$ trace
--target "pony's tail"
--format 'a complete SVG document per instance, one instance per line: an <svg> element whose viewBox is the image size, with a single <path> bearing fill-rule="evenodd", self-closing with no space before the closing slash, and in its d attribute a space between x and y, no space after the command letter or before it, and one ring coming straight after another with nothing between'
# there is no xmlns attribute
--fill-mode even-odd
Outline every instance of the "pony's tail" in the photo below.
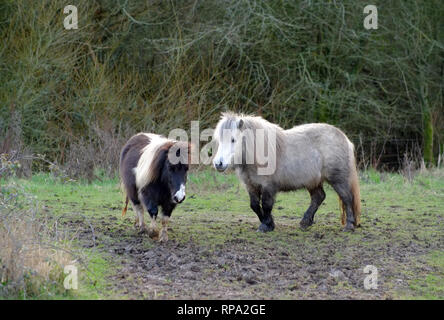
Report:
<svg viewBox="0 0 444 320"><path fill-rule="evenodd" d="M349 184L353 198L353 202L352 204L354 216L355 223L353 224L357 227L360 227L361 206L360 191L358 175L356 166L356 162L354 154L354 147L350 142L350 152L349 167L350 173L349 180ZM341 212L342 212L341 217L341 221L342 225L346 225L346 210L345 205L339 197L339 201Z"/></svg>
<svg viewBox="0 0 444 320"><path fill-rule="evenodd" d="M122 211L122 217L124 217L127 211L128 204L129 200L128 196L126 196L125 205L125 206Z"/></svg>
<svg viewBox="0 0 444 320"><path fill-rule="evenodd" d="M351 189L353 196L353 209L355 222L355 226L358 227L361 225L360 219L361 213L361 204L360 193L360 189L357 171L355 164L352 169L351 185Z"/></svg>
<svg viewBox="0 0 444 320"><path fill-rule="evenodd" d="M125 189L124 185L123 180L120 184L121 191L124 192L125 196L125 206L122 211L122 218L124 217L127 211L127 210L129 199L125 190Z"/></svg>

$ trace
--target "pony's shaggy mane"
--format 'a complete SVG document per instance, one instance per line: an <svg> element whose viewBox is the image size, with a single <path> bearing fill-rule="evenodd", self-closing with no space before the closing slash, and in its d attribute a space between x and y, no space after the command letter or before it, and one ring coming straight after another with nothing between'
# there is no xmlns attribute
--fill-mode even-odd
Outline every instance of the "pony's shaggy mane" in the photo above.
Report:
<svg viewBox="0 0 444 320"><path fill-rule="evenodd" d="M139 189L150 183L154 181L159 177L161 162L161 153L166 151L177 141L168 139L162 136L155 134L148 134L142 133L150 138L150 143L145 147L141 151L141 155L138 162L137 167L133 168L136 180L136 185Z"/></svg>
<svg viewBox="0 0 444 320"><path fill-rule="evenodd" d="M274 124L259 116L255 116L251 115L241 114L230 112L223 112L214 132L214 137L218 142L222 137L223 130L228 129L236 129L241 119L243 121L242 130L248 129L255 133L257 129L263 129L265 132L270 131L274 131L276 135L276 144L271 147L275 147L276 157L283 153L282 152L285 146L284 139L284 131L278 124Z"/></svg>
<svg viewBox="0 0 444 320"><path fill-rule="evenodd" d="M179 149L182 150L187 150L187 153L181 152L177 161L186 164L190 164L191 145L187 142L183 142L166 138L160 135L154 134L141 133L142 135L146 135L149 139L149 144L140 150L141 155L136 166L133 170L137 188L141 188L152 182L156 181L159 177L163 163L168 156L170 151L175 152Z"/></svg>

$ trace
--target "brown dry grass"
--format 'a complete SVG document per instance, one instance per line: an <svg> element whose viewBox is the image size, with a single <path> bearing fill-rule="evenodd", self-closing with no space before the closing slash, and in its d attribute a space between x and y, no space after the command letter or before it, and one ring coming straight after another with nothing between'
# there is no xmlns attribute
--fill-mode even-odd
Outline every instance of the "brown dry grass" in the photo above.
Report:
<svg viewBox="0 0 444 320"><path fill-rule="evenodd" d="M63 281L64 277L63 266L70 263L71 255L65 250L61 240L60 232L55 232L53 227L39 210L33 197L26 194L15 184L1 185L0 212L0 298L37 298L55 294L64 294Z"/></svg>

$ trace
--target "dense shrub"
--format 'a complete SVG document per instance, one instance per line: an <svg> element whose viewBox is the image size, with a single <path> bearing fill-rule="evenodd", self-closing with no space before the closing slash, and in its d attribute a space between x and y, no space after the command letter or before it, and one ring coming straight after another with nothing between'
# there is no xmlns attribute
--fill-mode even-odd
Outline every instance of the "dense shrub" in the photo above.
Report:
<svg viewBox="0 0 444 320"><path fill-rule="evenodd" d="M120 128L127 126L133 131L145 130L166 133L173 128L189 128L190 120L201 120L202 127L214 126L221 111L229 109L259 114L287 128L300 123L321 121L340 126L358 146L360 156L367 155L376 167L401 163L404 155L418 144L430 162L444 141L443 91L444 87L444 29L443 24L444 2L440 0L417 1L413 0L374 1L379 13L379 30L366 30L363 26L363 9L369 2L361 0L333 1L224 0L138 1L84 0L72 1L79 9L79 30L64 30L63 25L65 1L22 1L1 0L0 15L1 48L0 53L0 135L6 141L11 139L11 115L19 113L21 124L20 138L24 145L60 163L74 161L67 156L77 153L73 148L86 141L96 148L101 139L96 130L106 131L118 140L128 138Z"/></svg>

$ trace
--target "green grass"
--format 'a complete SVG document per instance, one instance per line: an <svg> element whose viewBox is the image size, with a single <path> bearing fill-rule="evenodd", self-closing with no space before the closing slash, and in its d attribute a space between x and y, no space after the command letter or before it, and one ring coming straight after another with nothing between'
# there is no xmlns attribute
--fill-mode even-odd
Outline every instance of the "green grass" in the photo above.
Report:
<svg viewBox="0 0 444 320"><path fill-rule="evenodd" d="M442 171L427 172L417 176L412 182L407 182L401 175L373 172L361 173L362 215L362 227L352 234L341 232L337 195L326 185L327 198L316 215L316 223L306 232L298 228L299 220L309 204L309 194L305 191L278 194L274 210L276 231L265 234L254 232L258 225L257 219L249 207L248 195L233 174L219 174L208 170L190 174L187 189L187 200L173 212L171 222L170 241L180 244L194 243L212 254L235 240L267 250L284 250L295 268L304 268L308 263L301 259L301 255L316 258L325 255L330 264L340 266L345 261L353 268L360 270L367 264L375 264L379 270L383 294L392 298L425 299L442 299L444 295L443 211L444 195L444 175ZM96 181L92 184L80 183L59 183L47 174L36 174L29 180L19 180L27 191L36 195L40 205L56 217L69 217L71 232L76 233L76 216L99 230L105 227L110 229L110 234L101 234L98 244L93 248L82 247L80 241L73 240L73 245L87 268L80 267L81 289L70 294L67 298L84 298L89 299L123 297L131 297L131 291L125 294L113 288L111 279L120 273L119 264L125 258L116 257L109 253L108 246L120 239L132 238L135 232L132 224L134 214L130 208L126 217L121 217L123 197L117 180ZM254 298L267 290L267 285L262 283L253 289L245 288ZM145 251L160 245L146 237L141 244ZM334 288L335 292L351 290L350 284L340 282ZM203 266L202 274L210 275L217 271L211 266ZM282 292L281 298L295 298L292 292ZM168 292L156 292L159 297L168 297ZM371 298L368 292L362 291L362 298ZM219 285L229 287L233 285L222 281ZM222 267L227 270L231 268L228 263ZM300 298L310 298L301 292ZM313 282L312 289L317 290Z"/></svg>
<svg viewBox="0 0 444 320"><path fill-rule="evenodd" d="M417 262L421 266L427 266L428 272L415 275L409 285L409 289L414 293L403 296L403 298L410 299L418 298L419 299L444 299L444 253L441 251L433 251L425 256L423 261Z"/></svg>

